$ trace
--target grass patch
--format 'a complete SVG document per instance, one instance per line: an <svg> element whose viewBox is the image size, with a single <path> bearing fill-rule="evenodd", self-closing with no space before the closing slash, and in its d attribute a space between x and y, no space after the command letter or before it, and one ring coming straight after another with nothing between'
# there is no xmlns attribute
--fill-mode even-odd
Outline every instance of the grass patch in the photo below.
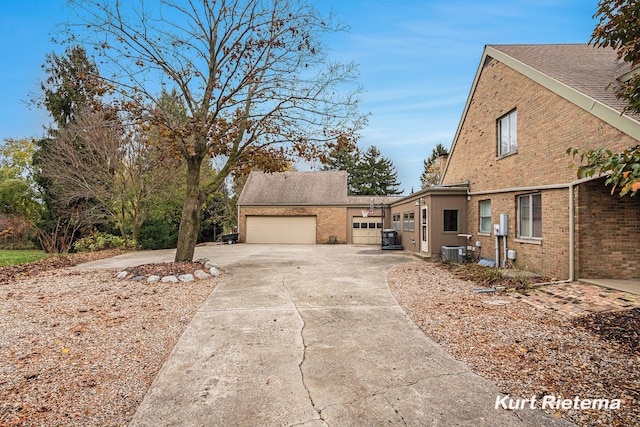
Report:
<svg viewBox="0 0 640 427"><path fill-rule="evenodd" d="M24 264L42 259L47 258L47 254L43 251L39 250L0 250L0 267L4 266Z"/></svg>

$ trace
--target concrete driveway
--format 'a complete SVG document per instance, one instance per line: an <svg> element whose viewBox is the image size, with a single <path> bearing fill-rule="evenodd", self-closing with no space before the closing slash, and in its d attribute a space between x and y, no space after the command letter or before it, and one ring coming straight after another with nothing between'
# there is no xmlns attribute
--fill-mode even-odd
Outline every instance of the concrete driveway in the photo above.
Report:
<svg viewBox="0 0 640 427"><path fill-rule="evenodd" d="M461 426L567 425L562 421L537 411L495 409L499 390L494 384L472 373L466 365L455 360L429 339L407 318L390 293L386 279L387 273L394 265L416 259L401 252L381 251L374 247L338 245L294 246L222 245L197 248L196 257L206 257L226 271L223 279L197 313L153 383L130 425L137 426L320 426L374 425ZM158 251L150 253L136 253L84 265L83 268L124 267L148 262L171 261L174 251Z"/></svg>

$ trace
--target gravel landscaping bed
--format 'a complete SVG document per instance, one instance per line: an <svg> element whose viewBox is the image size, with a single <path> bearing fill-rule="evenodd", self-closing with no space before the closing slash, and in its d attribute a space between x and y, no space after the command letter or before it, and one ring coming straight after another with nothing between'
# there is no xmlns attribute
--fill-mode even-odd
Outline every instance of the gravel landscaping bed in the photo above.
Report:
<svg viewBox="0 0 640 427"><path fill-rule="evenodd" d="M640 352L637 345L639 310L589 315L575 319L569 319L556 312L537 309L511 296L515 291L500 293L474 293L475 283L457 278L442 265L418 261L395 267L388 275L390 287L398 303L427 336L443 346L446 351L472 368L476 373L497 383L503 393L526 399L536 396L539 402L546 396L556 396L560 399L621 399L621 409L563 409L547 411L582 426L593 425L622 426L640 425Z"/></svg>
<svg viewBox="0 0 640 427"><path fill-rule="evenodd" d="M44 271L38 266L37 271L23 267L18 280L14 271L4 276L7 280L0 282L0 368L0 426L122 426L129 422L158 372L198 308L210 294L217 282L215 278L184 283L150 283L115 279L115 271L81 272L65 268Z"/></svg>
<svg viewBox="0 0 640 427"><path fill-rule="evenodd" d="M77 260L52 261L0 271L0 407L0 426L64 425L69 426L122 426L129 422L168 355L197 310L218 283L216 278L183 283L149 283L142 281L115 279L115 271L82 272L65 267L92 260L85 255ZM575 397L621 399L622 408L610 410L559 410L550 412L580 425L640 426L640 352L637 339L640 311L636 309L569 319L556 312L536 308L515 297L513 293L474 293L477 283L458 278L450 271L438 264L417 261L396 266L388 275L390 287L397 301L425 334L480 375L496 382L503 393L516 397L555 395L570 399ZM175 265L169 264L144 265L132 272L143 275L186 272L198 266L193 264ZM92 255L93 259L110 255Z"/></svg>

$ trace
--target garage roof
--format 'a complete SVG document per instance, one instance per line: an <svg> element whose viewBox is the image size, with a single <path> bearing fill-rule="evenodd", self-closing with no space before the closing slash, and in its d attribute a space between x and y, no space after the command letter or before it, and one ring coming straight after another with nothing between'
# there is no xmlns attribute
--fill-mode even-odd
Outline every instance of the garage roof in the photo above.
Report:
<svg viewBox="0 0 640 427"><path fill-rule="evenodd" d="M339 171L301 172L296 171L276 173L268 173L252 171L249 176L238 200L238 205L269 206L296 205L344 205L348 203L347 192L347 171Z"/></svg>

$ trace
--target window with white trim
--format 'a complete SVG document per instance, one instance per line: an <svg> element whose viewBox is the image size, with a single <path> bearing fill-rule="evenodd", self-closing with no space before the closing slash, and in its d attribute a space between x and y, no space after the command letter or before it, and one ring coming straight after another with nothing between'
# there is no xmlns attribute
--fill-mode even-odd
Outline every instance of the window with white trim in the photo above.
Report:
<svg viewBox="0 0 640 427"><path fill-rule="evenodd" d="M517 151L517 112L515 109L498 119L497 126L498 132L498 156L504 156Z"/></svg>
<svg viewBox="0 0 640 427"><path fill-rule="evenodd" d="M414 231L415 227L415 215L413 211L408 211L410 212L404 212L403 215L403 230L406 231Z"/></svg>
<svg viewBox="0 0 640 427"><path fill-rule="evenodd" d="M491 233L492 229L491 216L491 200L483 200L479 202L479 233Z"/></svg>
<svg viewBox="0 0 640 427"><path fill-rule="evenodd" d="M398 232L401 228L400 229L401 223L401 219L400 221L401 216L398 212L397 214L393 214L392 220L393 224L393 229L397 230Z"/></svg>
<svg viewBox="0 0 640 427"><path fill-rule="evenodd" d="M541 193L531 194L518 197L518 238L541 239L542 237L542 202Z"/></svg>

